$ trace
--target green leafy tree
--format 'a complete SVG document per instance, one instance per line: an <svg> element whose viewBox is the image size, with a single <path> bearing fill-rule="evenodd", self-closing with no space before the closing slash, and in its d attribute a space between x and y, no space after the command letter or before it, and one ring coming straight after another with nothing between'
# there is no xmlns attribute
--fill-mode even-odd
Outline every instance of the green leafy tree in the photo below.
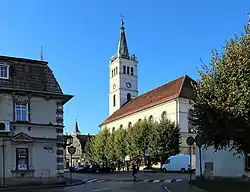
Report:
<svg viewBox="0 0 250 192"><path fill-rule="evenodd" d="M223 53L219 56L218 52L214 50L211 62L208 66L203 66L201 70L199 71L200 79L195 87L196 101L194 105L194 109L190 111L190 121L192 125L196 127L198 132L202 137L203 143L207 146L214 146L215 150L226 148L235 149L239 153L244 153L249 152L250 146L249 138L250 136L250 61L250 36L248 30L247 30L240 36L236 36L231 40L226 42Z"/></svg>
<svg viewBox="0 0 250 192"><path fill-rule="evenodd" d="M144 159L144 155L145 149L149 147L151 150L151 152L153 148L152 141L152 134L154 129L155 123L152 121L145 119L144 120L135 124L130 128L128 130L127 142L128 144L128 152L126 153L130 154L131 158L134 159L140 160Z"/></svg>
<svg viewBox="0 0 250 192"><path fill-rule="evenodd" d="M100 162L101 160L100 154L97 147L96 146L97 140L95 136L94 138L92 138L86 143L85 150L87 160L92 163Z"/></svg>
<svg viewBox="0 0 250 192"><path fill-rule="evenodd" d="M94 162L97 163L107 163L107 157L105 153L106 144L109 134L109 132L107 128L106 128L102 130L91 140L91 147L89 152L86 153L90 153L89 155Z"/></svg>
<svg viewBox="0 0 250 192"><path fill-rule="evenodd" d="M170 126L172 123L173 125L169 127L169 131L168 146L168 150L170 155L175 155L180 153L180 149L181 139L180 129L179 127L175 125L176 124L172 122L171 124L170 122Z"/></svg>
<svg viewBox="0 0 250 192"><path fill-rule="evenodd" d="M116 155L116 151L115 147L116 148L114 140L114 133L107 132L106 134L107 138L105 148L105 156L108 161L116 161L117 156Z"/></svg>
<svg viewBox="0 0 250 192"><path fill-rule="evenodd" d="M181 139L180 133L180 129L175 124L175 122L171 122L170 120L166 119L162 119L162 120L153 127L155 127L154 131L152 135L152 139L153 147L152 154L156 161L162 161L166 160L169 156L177 154L180 152L180 137Z"/></svg>
<svg viewBox="0 0 250 192"><path fill-rule="evenodd" d="M127 148L126 146L126 154L129 155L131 160L133 160L142 156L142 152L140 148L139 142L140 130L139 131L140 126L138 124L140 123L138 122L133 126L129 128L128 128L127 132L126 141Z"/></svg>
<svg viewBox="0 0 250 192"><path fill-rule="evenodd" d="M94 144L94 138L90 138L86 143L85 148L84 150L86 155L86 159L91 163L94 163L95 162L94 159L95 154L93 153L95 152L93 142Z"/></svg>
<svg viewBox="0 0 250 192"><path fill-rule="evenodd" d="M122 161L124 160L127 154L126 155L127 143L126 139L127 135L127 131L124 129L119 129L114 131L114 148L117 159L117 160Z"/></svg>

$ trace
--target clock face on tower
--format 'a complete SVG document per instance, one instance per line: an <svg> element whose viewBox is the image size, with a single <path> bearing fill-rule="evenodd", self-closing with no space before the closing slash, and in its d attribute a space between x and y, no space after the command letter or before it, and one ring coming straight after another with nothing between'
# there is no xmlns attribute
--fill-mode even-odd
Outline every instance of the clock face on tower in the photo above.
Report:
<svg viewBox="0 0 250 192"><path fill-rule="evenodd" d="M131 88L131 83L129 82L127 82L126 85L127 88Z"/></svg>
<svg viewBox="0 0 250 192"><path fill-rule="evenodd" d="M115 83L113 86L113 89L117 88L116 87Z"/></svg>

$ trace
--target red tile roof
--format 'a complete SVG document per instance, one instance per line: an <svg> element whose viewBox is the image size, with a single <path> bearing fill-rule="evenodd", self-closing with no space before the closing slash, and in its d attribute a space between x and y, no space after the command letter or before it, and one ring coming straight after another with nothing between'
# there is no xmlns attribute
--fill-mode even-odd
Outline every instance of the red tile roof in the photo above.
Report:
<svg viewBox="0 0 250 192"><path fill-rule="evenodd" d="M194 83L196 83L193 79L186 75L183 76L178 78L166 84L156 88L137 97L132 100L126 104L116 111L103 122L98 126L100 126L104 125L118 119L128 115L130 115L141 110L143 110L151 107L158 104L169 101L173 99L181 97L181 98L185 98L194 100L194 95L192 85Z"/></svg>

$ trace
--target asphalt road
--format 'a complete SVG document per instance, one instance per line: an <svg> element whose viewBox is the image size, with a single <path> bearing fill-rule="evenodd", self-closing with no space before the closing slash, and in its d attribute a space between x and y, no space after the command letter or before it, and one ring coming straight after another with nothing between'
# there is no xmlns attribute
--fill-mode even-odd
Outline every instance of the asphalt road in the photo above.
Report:
<svg viewBox="0 0 250 192"><path fill-rule="evenodd" d="M97 183L97 182L88 183L81 185L70 187L61 188L47 189L40 189L26 190L26 192L84 192L82 191L91 192L142 192L140 191L147 192L200 192L195 189L191 188L187 183L186 180L184 180L178 183L167 184L163 183L159 183L129 182L115 182L109 181L111 182L105 182L105 181Z"/></svg>
<svg viewBox="0 0 250 192"><path fill-rule="evenodd" d="M115 172L113 173L94 173L90 174L86 173L72 173L72 177L76 179L82 180L86 179L90 179L109 180L130 181L133 179L132 174L131 172ZM154 173L149 173L139 172L137 175L137 177L141 180L164 180L179 179L183 179L188 180L189 178L189 174L177 173L164 173L160 172ZM65 173L65 177L69 177L70 175L70 173Z"/></svg>
<svg viewBox="0 0 250 192"><path fill-rule="evenodd" d="M85 184L77 186L63 188L47 189L41 189L27 190L30 192L57 192L84 192L82 191L91 192L138 192L142 192L140 191L147 192L165 192L164 188L162 185L153 183L130 182L103 182L99 183L93 183Z"/></svg>
<svg viewBox="0 0 250 192"><path fill-rule="evenodd" d="M147 192L197 192L195 189L191 188L187 181L188 181L189 176L188 174L174 173L138 173L138 181L133 181L132 177L130 172L121 172L119 173L114 173L92 174L80 174L82 173L72 175L74 179L79 179L86 182L81 185L71 187L46 189L42 189L25 190L25 192L80 192L84 191L93 192L118 192L116 191L123 192L142 192L140 191ZM66 177L69 177L69 174L65 174Z"/></svg>

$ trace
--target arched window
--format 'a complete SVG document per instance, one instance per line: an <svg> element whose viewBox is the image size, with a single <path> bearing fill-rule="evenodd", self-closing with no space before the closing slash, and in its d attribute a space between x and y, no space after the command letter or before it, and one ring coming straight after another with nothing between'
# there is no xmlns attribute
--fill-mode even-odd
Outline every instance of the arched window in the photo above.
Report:
<svg viewBox="0 0 250 192"><path fill-rule="evenodd" d="M123 74L126 74L126 66L123 66Z"/></svg>
<svg viewBox="0 0 250 192"><path fill-rule="evenodd" d="M117 96L113 95L113 106L117 105L116 104L116 97Z"/></svg>
<svg viewBox="0 0 250 192"><path fill-rule="evenodd" d="M116 66L115 70L115 74L119 73L118 72L118 68Z"/></svg>
<svg viewBox="0 0 250 192"><path fill-rule="evenodd" d="M152 122L153 120L153 118L152 114L149 118L149 121Z"/></svg>
<svg viewBox="0 0 250 192"><path fill-rule="evenodd" d="M120 129L124 128L123 127L122 123L120 126Z"/></svg>
<svg viewBox="0 0 250 192"><path fill-rule="evenodd" d="M134 69L135 68L131 67L131 74L133 77L134 73Z"/></svg>
<svg viewBox="0 0 250 192"><path fill-rule="evenodd" d="M128 128L132 127L132 123L130 121L128 124Z"/></svg>
<svg viewBox="0 0 250 192"><path fill-rule="evenodd" d="M131 100L131 94L129 93L127 93L127 101Z"/></svg>
<svg viewBox="0 0 250 192"><path fill-rule="evenodd" d="M112 78L114 75L114 70L112 70Z"/></svg>
<svg viewBox="0 0 250 192"><path fill-rule="evenodd" d="M113 133L115 131L115 127L113 127L112 130Z"/></svg>
<svg viewBox="0 0 250 192"><path fill-rule="evenodd" d="M127 73L129 76L130 72L130 68L131 67L127 66Z"/></svg>
<svg viewBox="0 0 250 192"><path fill-rule="evenodd" d="M162 119L166 119L167 118L167 114L166 111L163 111L161 117Z"/></svg>
<svg viewBox="0 0 250 192"><path fill-rule="evenodd" d="M138 119L138 122L141 122L141 119Z"/></svg>

